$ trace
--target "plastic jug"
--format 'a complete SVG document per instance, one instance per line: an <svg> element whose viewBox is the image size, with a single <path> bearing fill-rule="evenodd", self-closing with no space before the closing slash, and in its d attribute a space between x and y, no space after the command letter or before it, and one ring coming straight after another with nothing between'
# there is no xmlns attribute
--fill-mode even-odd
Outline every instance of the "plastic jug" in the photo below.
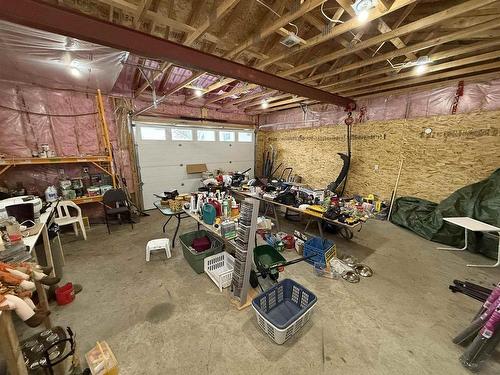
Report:
<svg viewBox="0 0 500 375"><path fill-rule="evenodd" d="M56 188L52 185L49 185L45 191L45 198L47 202L51 202L57 200L58 198L58 193Z"/></svg>
<svg viewBox="0 0 500 375"><path fill-rule="evenodd" d="M211 225L213 225L215 221L216 215L216 210L214 206L208 203L204 204L202 209L203 215L203 220L206 224Z"/></svg>

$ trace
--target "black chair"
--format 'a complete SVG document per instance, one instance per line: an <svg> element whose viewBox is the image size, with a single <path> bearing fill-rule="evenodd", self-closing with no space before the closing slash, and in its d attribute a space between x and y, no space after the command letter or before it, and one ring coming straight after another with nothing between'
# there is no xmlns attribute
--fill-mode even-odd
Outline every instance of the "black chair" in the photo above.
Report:
<svg viewBox="0 0 500 375"><path fill-rule="evenodd" d="M120 225L122 224L122 215L126 215L129 223L133 226L132 215L129 203L127 197L125 193L122 189L112 189L105 192L103 196L103 205L105 217L105 221L108 229L108 234L110 234L109 222L108 221L108 216L117 216L119 221Z"/></svg>

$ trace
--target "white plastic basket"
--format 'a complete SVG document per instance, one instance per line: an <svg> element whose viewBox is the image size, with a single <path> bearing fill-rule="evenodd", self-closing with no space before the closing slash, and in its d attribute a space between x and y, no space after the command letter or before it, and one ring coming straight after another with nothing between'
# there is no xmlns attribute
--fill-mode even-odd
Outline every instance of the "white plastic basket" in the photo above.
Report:
<svg viewBox="0 0 500 375"><path fill-rule="evenodd" d="M313 309L317 302L316 296L310 291L296 282L290 279L285 279L275 285L252 300L252 306L256 313L257 321L261 329L272 339L278 344L282 344L296 334L309 320Z"/></svg>
<svg viewBox="0 0 500 375"><path fill-rule="evenodd" d="M275 326L261 315L254 307L254 311L256 312L257 321L262 330L272 339L278 344L280 345L284 343L299 331L309 320L313 309L315 304L305 311L303 315L290 325L284 329L280 329Z"/></svg>
<svg viewBox="0 0 500 375"><path fill-rule="evenodd" d="M212 280L217 286L221 292L223 288L229 287L231 285L233 270L234 272L234 257L227 252L223 252L204 258L204 271Z"/></svg>

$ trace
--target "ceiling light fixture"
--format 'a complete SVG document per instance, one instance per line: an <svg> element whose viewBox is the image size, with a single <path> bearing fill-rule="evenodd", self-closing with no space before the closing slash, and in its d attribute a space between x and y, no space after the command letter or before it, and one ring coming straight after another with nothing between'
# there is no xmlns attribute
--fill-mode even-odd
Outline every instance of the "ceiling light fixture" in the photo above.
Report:
<svg viewBox="0 0 500 375"><path fill-rule="evenodd" d="M425 65L417 65L414 70L417 75L421 75L425 73L427 69L427 66Z"/></svg>
<svg viewBox="0 0 500 375"><path fill-rule="evenodd" d="M421 75L425 73L427 71L428 65L430 62L430 58L426 55L419 57L415 63L416 67L415 68L415 72L417 75Z"/></svg>
<svg viewBox="0 0 500 375"><path fill-rule="evenodd" d="M197 89L194 89L194 95L199 98L203 96L203 90L199 88L195 88Z"/></svg>
<svg viewBox="0 0 500 375"><path fill-rule="evenodd" d="M369 11L374 8L376 7L378 0L356 0L352 6L353 9L359 21L363 23L367 21L369 17Z"/></svg>
<svg viewBox="0 0 500 375"><path fill-rule="evenodd" d="M69 65L69 70L72 76L76 78L80 78L82 75L82 73L80 69L79 68L79 64L76 60L72 60L70 64Z"/></svg>
<svg viewBox="0 0 500 375"><path fill-rule="evenodd" d="M268 103L267 99L263 99L261 102L261 108L263 109L267 109L269 107L269 103Z"/></svg>

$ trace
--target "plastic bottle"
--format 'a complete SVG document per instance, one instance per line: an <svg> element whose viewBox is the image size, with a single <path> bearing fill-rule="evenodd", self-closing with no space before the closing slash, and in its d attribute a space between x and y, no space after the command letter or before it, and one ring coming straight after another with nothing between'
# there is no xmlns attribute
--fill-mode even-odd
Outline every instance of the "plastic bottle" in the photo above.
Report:
<svg viewBox="0 0 500 375"><path fill-rule="evenodd" d="M57 190L54 185L49 185L45 191L45 198L47 202L51 202L56 200L58 199L58 195Z"/></svg>
<svg viewBox="0 0 500 375"><path fill-rule="evenodd" d="M223 199L222 208L223 218L226 219L230 217L230 207L229 202L226 198L224 201Z"/></svg>

